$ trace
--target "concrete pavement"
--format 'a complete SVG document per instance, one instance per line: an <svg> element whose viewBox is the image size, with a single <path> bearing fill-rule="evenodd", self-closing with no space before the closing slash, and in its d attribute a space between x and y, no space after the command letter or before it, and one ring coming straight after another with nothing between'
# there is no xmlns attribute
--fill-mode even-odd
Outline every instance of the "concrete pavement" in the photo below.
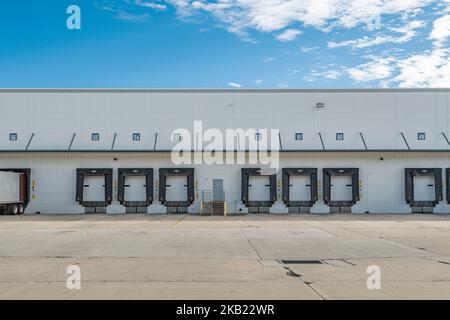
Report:
<svg viewBox="0 0 450 320"><path fill-rule="evenodd" d="M0 299L229 299L450 299L450 215L256 215L221 217L208 217L180 215L25 215L21 216L0 216ZM70 264L81 267L81 290L66 289L66 269ZM378 265L381 271L381 290L367 289L367 266ZM288 264L280 260L295 260Z"/></svg>

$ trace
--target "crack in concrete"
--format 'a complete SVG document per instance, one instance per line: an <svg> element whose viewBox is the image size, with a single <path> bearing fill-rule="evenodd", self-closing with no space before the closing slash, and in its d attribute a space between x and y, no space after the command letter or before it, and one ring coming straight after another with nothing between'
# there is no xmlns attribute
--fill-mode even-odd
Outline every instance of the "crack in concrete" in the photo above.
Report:
<svg viewBox="0 0 450 320"><path fill-rule="evenodd" d="M184 249L186 243L191 235L192 231L189 231L186 236L182 243L177 250L176 255L175 253L175 257L179 257L180 252L181 254L182 249Z"/></svg>
<svg viewBox="0 0 450 320"><path fill-rule="evenodd" d="M324 296L317 291L312 285L314 284L314 282L306 281L303 277L302 275L298 274L291 269L290 267L286 266L284 266L284 269L288 270L286 274L289 276L297 278L300 280L309 288L323 300L327 300Z"/></svg>
<svg viewBox="0 0 450 320"><path fill-rule="evenodd" d="M430 257L420 257L423 259L431 261L438 263L444 264L446 265L450 265L450 262L440 260L436 260Z"/></svg>
<svg viewBox="0 0 450 320"><path fill-rule="evenodd" d="M336 265L329 262L337 261L341 261L347 264L352 266L356 266L356 264L350 262L343 258L339 258L341 259L326 259L320 260L325 264L333 266L337 266L337 267L340 265Z"/></svg>

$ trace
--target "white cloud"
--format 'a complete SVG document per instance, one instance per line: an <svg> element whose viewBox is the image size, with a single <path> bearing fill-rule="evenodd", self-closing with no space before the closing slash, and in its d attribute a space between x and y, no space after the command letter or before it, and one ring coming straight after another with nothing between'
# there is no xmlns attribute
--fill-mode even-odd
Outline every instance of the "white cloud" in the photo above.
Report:
<svg viewBox="0 0 450 320"><path fill-rule="evenodd" d="M336 80L341 77L342 74L341 71L337 70L328 70L328 71L323 73L323 76L327 79Z"/></svg>
<svg viewBox="0 0 450 320"><path fill-rule="evenodd" d="M450 87L450 49L437 48L429 52L422 54L416 54L398 62L397 66L399 70L399 74L392 80L398 83L399 87Z"/></svg>
<svg viewBox="0 0 450 320"><path fill-rule="evenodd" d="M253 30L266 33L283 30L295 24L327 31L337 27L352 28L360 24L365 24L367 20L375 14L382 13L386 15L400 13L400 14L415 13L419 9L432 3L439 3L439 0L357 0L353 1L345 0L238 0L222 0L215 2L211 2L203 0L166 0L166 2L174 6L179 14L185 17L200 12L207 12L218 21L230 32L244 38L249 38L248 31Z"/></svg>
<svg viewBox="0 0 450 320"><path fill-rule="evenodd" d="M438 19L433 22L433 29L430 35L429 39L435 40L434 45L438 47L442 47L446 41L447 41L450 36L450 15L446 15Z"/></svg>
<svg viewBox="0 0 450 320"><path fill-rule="evenodd" d="M277 58L275 57L268 57L266 58L265 58L262 60L266 63L270 63L277 60Z"/></svg>
<svg viewBox="0 0 450 320"><path fill-rule="evenodd" d="M242 85L238 83L234 82L229 82L228 85L229 86L233 88L242 88Z"/></svg>
<svg viewBox="0 0 450 320"><path fill-rule="evenodd" d="M115 18L123 21L134 22L143 22L147 21L150 17L150 15L146 13L139 14L131 13L124 11L118 11L115 16Z"/></svg>
<svg viewBox="0 0 450 320"><path fill-rule="evenodd" d="M450 87L450 49L436 48L430 51L420 54L414 54L408 57L404 58L384 57L372 58L373 60L365 64L360 65L356 67L345 69L349 77L357 81L363 82L380 80L379 86L385 87L394 82L398 87L409 88L424 88L428 87L441 88Z"/></svg>
<svg viewBox="0 0 450 320"><path fill-rule="evenodd" d="M149 8L162 10L169 5L175 8L178 16L184 19L193 18L204 14L214 19L214 24L219 26L247 41L253 41L251 32L273 33L279 41L294 41L301 33L300 29L310 27L326 32L338 29L347 29L359 26L365 27L367 20L377 14L388 17L395 14L396 24L400 21L405 25L396 28L387 26L374 35L340 42L328 42L328 48L347 47L356 49L365 48L370 52L375 52L379 57L369 57L368 62L349 67L327 65L327 67L311 71L303 80L314 81L319 77L331 80L336 80L346 75L353 80L361 82L377 81L381 87L396 84L401 87L450 87L450 50L447 43L450 37L450 0L274 0L180 0L150 1L138 0L141 4L150 3ZM411 42L413 38L418 38L425 24L423 20L427 13L422 9L431 4L435 4L433 14L442 15L433 22L433 28L429 35L430 50L407 55L405 51L396 51L395 47L389 46L387 51L381 52L372 47L384 44L401 44ZM124 14L123 18L137 21L145 19L149 16L134 16ZM305 53L317 51L316 48L303 47L299 50ZM241 84L229 81L228 86L241 89ZM274 56L262 60L268 63L277 60ZM289 83L281 82L278 87L288 87Z"/></svg>
<svg viewBox="0 0 450 320"><path fill-rule="evenodd" d="M149 20L150 16L149 11L144 9L147 8L158 11L162 11L167 10L167 6L165 4L154 1L130 0L126 0L120 3L117 3L111 0L104 0L98 3L94 1L94 4L98 9L112 13L116 19L129 22L145 22ZM131 7L137 7L143 8L137 11L136 8Z"/></svg>
<svg viewBox="0 0 450 320"><path fill-rule="evenodd" d="M367 57L371 61L357 66L344 69L344 72L352 79L361 82L365 82L378 81L378 86L385 87L394 84L399 87L412 88L423 87L430 87L443 88L450 87L450 48L446 47L446 42L450 37L450 19L448 15L445 15L436 19L433 23L433 28L429 35L429 39L434 41L430 50L420 53L405 54L405 51L396 51L392 48L384 53L377 55L371 55ZM416 23L397 30L403 30L404 35L401 38L414 36L414 29L420 25ZM318 72L313 70L304 80L309 81L315 81L317 76L324 77L326 71ZM362 45L365 42L357 42Z"/></svg>
<svg viewBox="0 0 450 320"><path fill-rule="evenodd" d="M138 3L139 5L144 7L153 9L158 11L162 11L167 10L167 6L166 5L154 2L145 2L138 1Z"/></svg>
<svg viewBox="0 0 450 320"><path fill-rule="evenodd" d="M192 0L165 0L165 2L171 5L177 10L177 14L182 17L188 16L192 14L193 14L193 9L191 5Z"/></svg>
<svg viewBox="0 0 450 320"><path fill-rule="evenodd" d="M328 47L331 48L345 47L349 46L353 48L365 48L379 45L387 43L393 43L400 44L408 42L412 40L417 34L416 29L424 27L425 23L423 21L415 20L402 27L396 28L389 28L389 30L398 33L402 34L401 36L381 35L371 38L366 36L362 38L354 40L350 40L339 42L328 42Z"/></svg>
<svg viewBox="0 0 450 320"><path fill-rule="evenodd" d="M346 71L351 78L357 81L364 82L385 79L392 75L393 68L392 64L395 60L392 56L387 58L375 58L374 60L356 67L346 69Z"/></svg>
<svg viewBox="0 0 450 320"><path fill-rule="evenodd" d="M430 51L420 54L414 54L404 59L397 61L396 66L398 70L398 75L391 80L397 82L400 87L450 87L450 49L443 47L450 36L450 15L446 15L436 19L433 23L433 28L428 39L435 40L433 43L434 48Z"/></svg>
<svg viewBox="0 0 450 320"><path fill-rule="evenodd" d="M319 78L324 78L330 80L336 80L342 77L343 73L341 68L337 67L333 64L328 64L330 65L323 65L319 66L318 70L312 70L309 74L304 77L303 78L304 81L310 82L314 82Z"/></svg>
<svg viewBox="0 0 450 320"><path fill-rule="evenodd" d="M288 42L293 41L302 33L300 30L294 29L288 29L284 31L276 36L276 39L283 42Z"/></svg>
<svg viewBox="0 0 450 320"><path fill-rule="evenodd" d="M276 86L279 86L277 87L281 89L285 89L290 88L290 86L288 82L282 82L284 83L280 83Z"/></svg>
<svg viewBox="0 0 450 320"><path fill-rule="evenodd" d="M316 50L320 48L317 46L313 47L301 47L300 50L302 53L308 53L316 51Z"/></svg>

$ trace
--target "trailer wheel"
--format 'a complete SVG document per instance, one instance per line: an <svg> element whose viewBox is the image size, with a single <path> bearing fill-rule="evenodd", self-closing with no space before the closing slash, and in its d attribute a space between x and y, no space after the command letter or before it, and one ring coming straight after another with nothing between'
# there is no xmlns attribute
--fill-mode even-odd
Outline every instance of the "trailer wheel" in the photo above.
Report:
<svg viewBox="0 0 450 320"><path fill-rule="evenodd" d="M19 210L17 205L13 204L14 205L10 205L8 209L8 213L11 215L16 215L18 214L18 210Z"/></svg>
<svg viewBox="0 0 450 320"><path fill-rule="evenodd" d="M16 213L20 215L24 213L25 209L24 205L23 204L19 204L18 207L18 213Z"/></svg>

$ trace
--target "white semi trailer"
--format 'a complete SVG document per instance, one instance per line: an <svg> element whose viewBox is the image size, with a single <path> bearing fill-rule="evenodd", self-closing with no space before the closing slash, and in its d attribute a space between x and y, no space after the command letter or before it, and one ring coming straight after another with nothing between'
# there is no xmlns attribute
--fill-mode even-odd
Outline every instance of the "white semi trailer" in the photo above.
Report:
<svg viewBox="0 0 450 320"><path fill-rule="evenodd" d="M26 174L19 172L4 171L0 171L0 213L5 214L10 214L14 215L19 214L23 214L25 210L26 204Z"/></svg>

